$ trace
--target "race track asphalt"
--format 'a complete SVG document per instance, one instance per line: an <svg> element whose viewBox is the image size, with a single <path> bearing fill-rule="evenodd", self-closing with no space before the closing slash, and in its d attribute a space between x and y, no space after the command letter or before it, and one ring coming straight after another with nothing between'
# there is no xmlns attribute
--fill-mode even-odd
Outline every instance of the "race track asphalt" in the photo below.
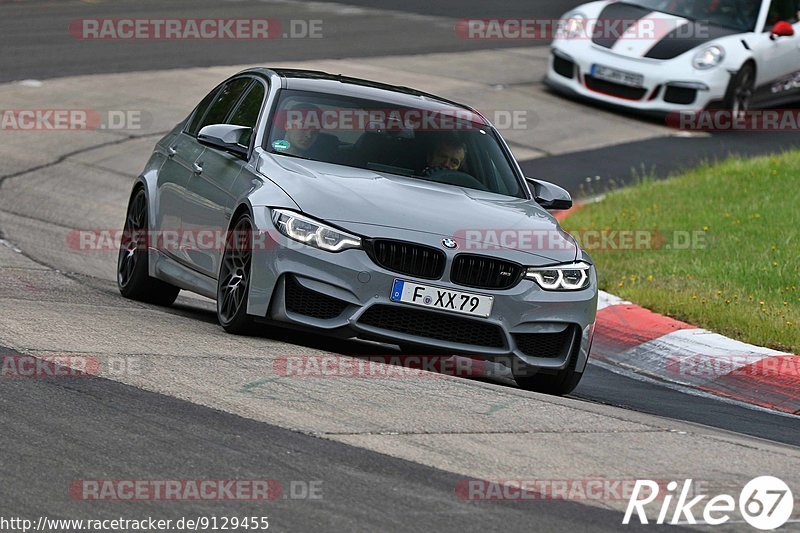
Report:
<svg viewBox="0 0 800 533"><path fill-rule="evenodd" d="M0 171L0 235L11 242L0 246L0 342L26 353L90 353L102 358L130 356L146 360L146 373L117 380L98 378L0 379L0 445L6 452L0 458L0 514L73 518L214 515L268 512L278 531L307 531L329 523L332 529L375 531L505 529L512 531L542 530L615 531L621 526L620 502L461 502L453 492L457 481L466 477L674 477L703 476L723 485L740 484L759 473L794 476L800 471L799 420L690 394L593 365L571 399L553 399L517 390L508 383L423 378L384 384L349 380L264 382L275 357L288 353L369 353L375 347L274 330L256 338L234 339L220 332L208 301L182 296L175 308L164 310L121 300L113 284L113 261L105 255L77 255L63 248L65 232L77 227L117 227L131 178L152 138L139 141L97 133L96 141L76 143L74 153L53 137L33 145L49 148L32 154L12 143L2 151L13 171ZM528 5L514 0L498 10L484 2L408 2L398 14L394 2L312 3L223 2L207 0L93 2L33 0L0 4L0 82L32 78L48 80L69 76L346 57L365 59L433 52L461 52L517 46L521 43L465 42L452 35L453 21L463 16L557 16L571 4ZM701 161L733 153L758 154L798 145L797 137L786 133L697 136L689 139L656 133L647 138L583 150L578 147L522 162L527 174L561 183L576 194L592 194L630 182L641 168L662 176ZM325 39L276 40L267 47L252 42L196 43L187 42L99 43L75 40L64 29L77 17L271 17L281 20L323 18ZM281 482L323 480L323 500L278 500L264 506L239 502L84 502L70 498L66 488L77 478L161 479L270 477ZM179 106L153 99L150 105L172 118ZM566 102L562 122L574 119L577 107ZM260 383L259 395L242 394L243 387ZM621 115L618 121L636 127L637 118ZM549 126L537 123L537 136Z"/></svg>

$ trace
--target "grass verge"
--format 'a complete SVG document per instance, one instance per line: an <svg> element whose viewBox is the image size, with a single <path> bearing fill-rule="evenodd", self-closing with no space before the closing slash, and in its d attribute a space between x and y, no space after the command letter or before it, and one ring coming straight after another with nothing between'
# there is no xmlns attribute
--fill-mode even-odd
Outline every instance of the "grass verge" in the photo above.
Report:
<svg viewBox="0 0 800 533"><path fill-rule="evenodd" d="M566 219L563 224L585 247L597 264L601 288L652 310L749 343L800 354L800 156L800 152L789 152L779 155L750 159L732 158L718 164L702 166L664 181L645 180L634 186L611 193L600 202L588 205Z"/></svg>

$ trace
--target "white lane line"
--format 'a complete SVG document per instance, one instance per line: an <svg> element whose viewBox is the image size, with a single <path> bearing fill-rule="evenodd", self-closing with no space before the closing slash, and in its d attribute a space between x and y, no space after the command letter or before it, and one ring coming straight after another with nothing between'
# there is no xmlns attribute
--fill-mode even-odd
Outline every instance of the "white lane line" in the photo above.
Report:
<svg viewBox="0 0 800 533"><path fill-rule="evenodd" d="M23 253L21 249L20 249L10 242L4 239L0 239L0 245L1 245L10 249L14 252L21 254Z"/></svg>
<svg viewBox="0 0 800 533"><path fill-rule="evenodd" d="M43 81L32 79L19 80L21 81L16 82L17 85L25 87L36 88L42 87L44 85Z"/></svg>

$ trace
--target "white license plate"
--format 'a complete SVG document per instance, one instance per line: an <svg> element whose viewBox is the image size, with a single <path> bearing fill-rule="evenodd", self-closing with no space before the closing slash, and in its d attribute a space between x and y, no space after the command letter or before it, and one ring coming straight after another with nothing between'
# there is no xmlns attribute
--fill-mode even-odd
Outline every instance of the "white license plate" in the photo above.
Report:
<svg viewBox="0 0 800 533"><path fill-rule="evenodd" d="M591 69L591 75L599 79L610 81L634 87L643 87L644 83L644 76L640 74L629 72L608 67L602 65L594 64Z"/></svg>
<svg viewBox="0 0 800 533"><path fill-rule="evenodd" d="M438 309L475 316L486 317L490 315L493 304L493 297L489 296L450 290L397 279L394 279L390 300L419 306Z"/></svg>

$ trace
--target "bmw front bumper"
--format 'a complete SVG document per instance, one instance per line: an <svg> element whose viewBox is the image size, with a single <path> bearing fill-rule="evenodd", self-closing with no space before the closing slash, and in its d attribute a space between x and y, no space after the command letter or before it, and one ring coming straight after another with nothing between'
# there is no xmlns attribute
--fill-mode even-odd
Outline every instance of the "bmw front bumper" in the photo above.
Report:
<svg viewBox="0 0 800 533"><path fill-rule="evenodd" d="M582 290L566 292L544 291L534 281L524 278L510 288L499 290L478 289L453 283L449 277L451 263L460 250L445 250L446 264L440 279L422 279L388 270L379 265L361 248L332 253L292 241L273 229L265 208L255 212L255 223L266 232L266 243L262 250L254 251L248 313L266 320L343 337L357 337L397 344L408 344L488 359L506 359L510 356L527 365L548 371L564 369L574 359L575 370L582 373L587 361L596 312L598 295L596 273L592 268L590 286ZM395 302L389 297L396 278L445 289L494 296L494 303L489 317L482 318ZM441 248L441 236L403 230L403 241ZM383 234L370 237L397 239L399 234L383 227Z"/></svg>

